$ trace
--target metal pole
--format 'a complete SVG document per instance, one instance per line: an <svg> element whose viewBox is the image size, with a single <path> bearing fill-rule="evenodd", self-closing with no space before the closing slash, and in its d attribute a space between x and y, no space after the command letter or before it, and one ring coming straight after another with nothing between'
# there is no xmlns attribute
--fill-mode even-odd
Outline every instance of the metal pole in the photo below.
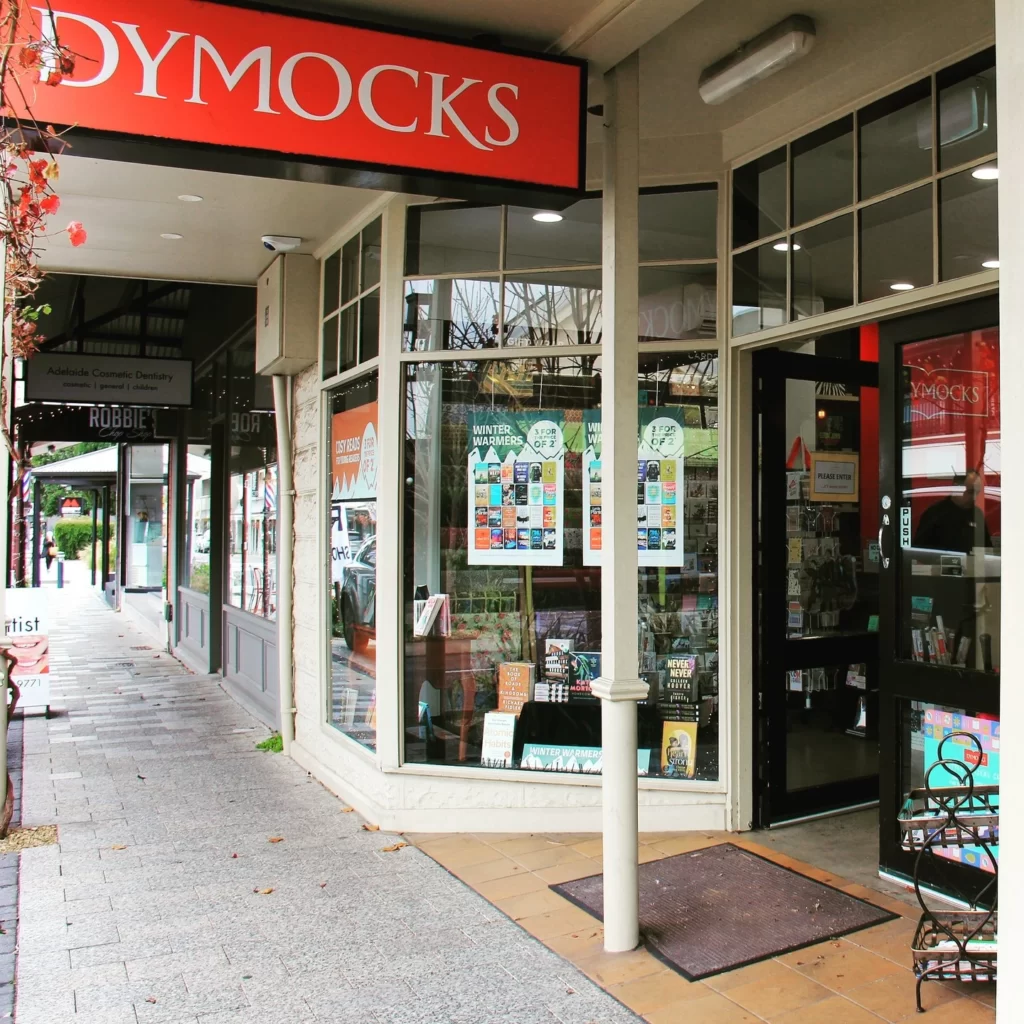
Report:
<svg viewBox="0 0 1024 1024"><path fill-rule="evenodd" d="M103 512L102 523L101 560L102 571L101 580L101 587L105 595L110 570L109 559L110 535L110 485L106 483L103 487Z"/></svg>
<svg viewBox="0 0 1024 1024"><path fill-rule="evenodd" d="M633 53L605 75L604 132L603 234L604 365L602 379L602 463L605 493L614 497L605 507L602 573L602 675L593 684L593 693L602 700L602 799L605 951L622 952L635 948L639 942L637 702L647 697L648 685L638 678L638 561L635 512L638 418L637 388L639 121L638 55Z"/></svg>
<svg viewBox="0 0 1024 1024"><path fill-rule="evenodd" d="M91 527L91 572L90 576L91 586L95 587L96 583L97 557L97 511L99 500L99 491L95 489L91 492L92 496Z"/></svg>
<svg viewBox="0 0 1024 1024"><path fill-rule="evenodd" d="M278 497L277 636L281 735L284 754L288 755L294 738L294 726L292 588L293 584L293 477L290 394L291 379L275 374L272 379L274 396L278 467Z"/></svg>
<svg viewBox="0 0 1024 1024"><path fill-rule="evenodd" d="M33 587L39 587L41 583L41 518L42 486L38 477L34 482L32 556L33 576Z"/></svg>

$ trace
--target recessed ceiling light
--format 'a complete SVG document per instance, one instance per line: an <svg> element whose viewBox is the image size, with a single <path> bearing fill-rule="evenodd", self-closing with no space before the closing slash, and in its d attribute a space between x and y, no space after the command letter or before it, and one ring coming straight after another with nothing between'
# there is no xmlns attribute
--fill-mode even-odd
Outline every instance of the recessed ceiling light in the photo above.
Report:
<svg viewBox="0 0 1024 1024"><path fill-rule="evenodd" d="M991 260L987 260L982 263L982 267L986 269L999 269L1000 265L1000 261L997 259L993 259Z"/></svg>
<svg viewBox="0 0 1024 1024"><path fill-rule="evenodd" d="M160 238L167 240L181 240L184 236L180 233L168 232L166 233L161 233Z"/></svg>
<svg viewBox="0 0 1024 1024"><path fill-rule="evenodd" d="M911 283L905 282L898 282L890 285L890 289L896 292L913 290L915 286Z"/></svg>
<svg viewBox="0 0 1024 1024"><path fill-rule="evenodd" d="M776 243L773 247L776 251L785 252L792 250L793 251L799 251L802 247L797 243L790 244L784 241L781 241Z"/></svg>
<svg viewBox="0 0 1024 1024"><path fill-rule="evenodd" d="M972 173L973 177L980 180L996 180L999 176L999 170L997 165L986 165L976 168Z"/></svg>
<svg viewBox="0 0 1024 1024"><path fill-rule="evenodd" d="M194 194L183 194L178 196L178 199L183 202L194 203L202 202L204 197Z"/></svg>
<svg viewBox="0 0 1024 1024"><path fill-rule="evenodd" d="M550 211L543 211L533 214L533 220L542 223L556 223L563 220L563 216L558 213Z"/></svg>

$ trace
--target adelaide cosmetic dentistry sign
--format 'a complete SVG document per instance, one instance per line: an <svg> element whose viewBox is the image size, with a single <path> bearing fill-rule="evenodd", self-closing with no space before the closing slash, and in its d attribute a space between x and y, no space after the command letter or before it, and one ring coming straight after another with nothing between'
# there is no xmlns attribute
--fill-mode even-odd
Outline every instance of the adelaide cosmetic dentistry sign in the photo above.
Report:
<svg viewBox="0 0 1024 1024"><path fill-rule="evenodd" d="M639 409L637 500L637 534L638 562L641 567L677 567L681 565L684 509L684 423L682 409L652 407ZM584 565L601 565L604 494L606 490L602 476L600 411L585 411L584 416L584 452L583 465Z"/></svg>
<svg viewBox="0 0 1024 1024"><path fill-rule="evenodd" d="M469 416L468 497L469 565L562 566L563 560L564 512L564 417L556 413L476 412Z"/></svg>
<svg viewBox="0 0 1024 1024"><path fill-rule="evenodd" d="M49 630L46 592L38 588L16 588L5 591L5 630L8 653L16 660L11 669L11 679L20 689L20 706L24 708L46 708L50 703L49 646Z"/></svg>

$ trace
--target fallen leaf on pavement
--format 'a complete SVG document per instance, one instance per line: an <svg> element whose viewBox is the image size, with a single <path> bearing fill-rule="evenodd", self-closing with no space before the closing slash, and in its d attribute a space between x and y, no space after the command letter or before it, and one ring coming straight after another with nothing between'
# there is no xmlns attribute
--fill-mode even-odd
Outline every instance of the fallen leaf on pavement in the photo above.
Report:
<svg viewBox="0 0 1024 1024"><path fill-rule="evenodd" d="M123 844L115 844L110 848L115 851L119 851L126 850L127 846Z"/></svg>
<svg viewBox="0 0 1024 1024"><path fill-rule="evenodd" d="M157 1000L155 996L150 996L145 999L146 1003L156 1004Z"/></svg>
<svg viewBox="0 0 1024 1024"><path fill-rule="evenodd" d="M138 777L137 778L141 780L145 780L147 778L145 777L140 774L136 776Z"/></svg>
<svg viewBox="0 0 1024 1024"><path fill-rule="evenodd" d="M232 859L238 859L238 854L236 853L232 853L231 856Z"/></svg>
<svg viewBox="0 0 1024 1024"><path fill-rule="evenodd" d="M393 852L399 850L408 846L408 844L404 842L397 842L399 843L392 844L381 849L381 852Z"/></svg>
<svg viewBox="0 0 1024 1024"><path fill-rule="evenodd" d="M343 806L341 809L341 813L350 813L354 811L354 808L350 806Z"/></svg>
<svg viewBox="0 0 1024 1024"><path fill-rule="evenodd" d="M254 889L253 892L257 894L268 895L274 892L274 888L270 887L269 888L259 889Z"/></svg>
<svg viewBox="0 0 1024 1024"><path fill-rule="evenodd" d="M373 824L364 823L361 825L361 829L367 831L379 831L379 825Z"/></svg>
<svg viewBox="0 0 1024 1024"><path fill-rule="evenodd" d="M277 836L273 836L268 839L268 843L269 842L273 844L279 843L284 841L284 837Z"/></svg>
<svg viewBox="0 0 1024 1024"><path fill-rule="evenodd" d="M326 882L321 882L320 885L321 888L325 888L327 886L328 882L324 881Z"/></svg>

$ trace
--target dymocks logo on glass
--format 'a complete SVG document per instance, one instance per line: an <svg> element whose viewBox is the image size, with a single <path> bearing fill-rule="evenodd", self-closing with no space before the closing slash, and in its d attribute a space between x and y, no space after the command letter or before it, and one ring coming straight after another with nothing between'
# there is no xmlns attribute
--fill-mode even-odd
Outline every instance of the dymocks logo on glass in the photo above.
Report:
<svg viewBox="0 0 1024 1024"><path fill-rule="evenodd" d="M34 35L55 36L78 57L74 74L52 89L40 85L28 99L39 121L119 133L294 154L308 157L476 176L568 189L580 188L580 109L585 74L580 64L480 49L464 45L193 0L141 3L122 0L53 0L51 11L37 1L24 3L34 22Z"/></svg>

